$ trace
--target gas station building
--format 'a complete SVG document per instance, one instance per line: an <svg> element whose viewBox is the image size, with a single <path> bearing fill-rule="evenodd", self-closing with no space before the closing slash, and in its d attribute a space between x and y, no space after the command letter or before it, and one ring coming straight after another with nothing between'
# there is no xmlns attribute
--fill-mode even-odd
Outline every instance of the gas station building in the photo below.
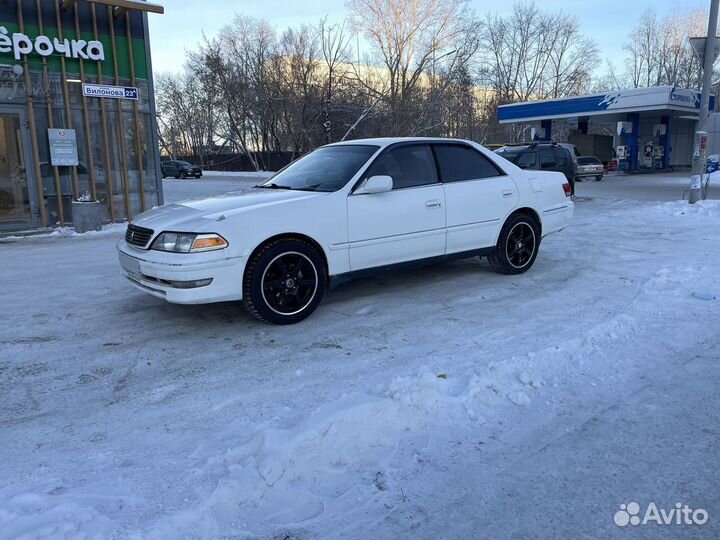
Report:
<svg viewBox="0 0 720 540"><path fill-rule="evenodd" d="M565 98L501 105L497 111L500 124L521 124L534 127L532 139L537 140L555 140L554 136L559 130L568 134L568 142L575 143L574 138L578 140L604 141L606 149L612 147L620 169L630 172L659 171L691 167L695 132L699 114L701 95L699 91L668 86L624 90ZM711 95L710 110L714 110L714 99ZM581 149L582 154L590 153ZM599 156L604 161L610 161Z"/></svg>

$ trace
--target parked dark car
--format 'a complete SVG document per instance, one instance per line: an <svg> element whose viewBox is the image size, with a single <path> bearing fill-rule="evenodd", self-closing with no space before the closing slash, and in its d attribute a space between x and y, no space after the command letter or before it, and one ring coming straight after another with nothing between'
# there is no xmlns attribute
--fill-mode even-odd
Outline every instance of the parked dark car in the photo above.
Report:
<svg viewBox="0 0 720 540"><path fill-rule="evenodd" d="M170 160L161 162L161 170L163 178L170 176L177 178L182 178L191 177L200 178L203 173L202 169L198 166L195 166L185 161Z"/></svg>
<svg viewBox="0 0 720 540"><path fill-rule="evenodd" d="M605 167L599 158L592 156L582 156L577 158L577 163L576 178L580 181L585 178L594 177L596 181L601 181L605 171Z"/></svg>
<svg viewBox="0 0 720 540"><path fill-rule="evenodd" d="M564 173L571 187L572 192L574 196L574 188L576 174L572 156L569 150L565 147L553 142L546 143L531 143L524 145L505 146L494 151L512 163L523 169L556 171Z"/></svg>

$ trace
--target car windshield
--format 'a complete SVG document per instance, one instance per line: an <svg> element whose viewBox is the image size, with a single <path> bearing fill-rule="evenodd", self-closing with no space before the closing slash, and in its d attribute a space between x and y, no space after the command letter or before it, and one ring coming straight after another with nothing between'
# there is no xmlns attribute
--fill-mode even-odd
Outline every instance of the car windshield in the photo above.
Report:
<svg viewBox="0 0 720 540"><path fill-rule="evenodd" d="M258 187L314 191L332 192L341 189L380 147L369 145L341 145L322 147L312 152L295 161Z"/></svg>
<svg viewBox="0 0 720 540"><path fill-rule="evenodd" d="M178 161L176 162L178 166L185 166L189 167L193 166L189 163L184 161Z"/></svg>
<svg viewBox="0 0 720 540"><path fill-rule="evenodd" d="M594 157L579 157L577 160L578 165L594 165L601 164L600 160L598 158Z"/></svg>

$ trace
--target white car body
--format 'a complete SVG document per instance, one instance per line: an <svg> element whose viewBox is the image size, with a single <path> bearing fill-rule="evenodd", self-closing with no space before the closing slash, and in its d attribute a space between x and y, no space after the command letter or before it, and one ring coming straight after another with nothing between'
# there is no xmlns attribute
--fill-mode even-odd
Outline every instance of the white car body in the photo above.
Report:
<svg viewBox="0 0 720 540"><path fill-rule="evenodd" d="M541 225L543 236L564 229L573 213L573 203L562 187L567 181L562 173L522 170L476 143L460 140L413 138L371 139L338 143L344 145L362 144L378 146L377 150L342 189L332 192L314 192L253 188L154 208L132 219L132 224L153 231L150 240L143 249L122 240L116 244L124 274L140 290L174 303L189 304L243 299L243 276L250 256L270 239L287 236L302 237L317 246L325 260L329 279L375 268L438 257L480 254L497 243L502 226L511 214L519 209L534 213ZM469 145L495 164L504 174L490 178L428 185L373 194L360 194L353 191L375 158L390 146L407 142ZM194 253L171 253L149 249L157 235L164 231L220 234L229 244L221 250ZM213 281L207 286L177 289L171 282L209 279Z"/></svg>

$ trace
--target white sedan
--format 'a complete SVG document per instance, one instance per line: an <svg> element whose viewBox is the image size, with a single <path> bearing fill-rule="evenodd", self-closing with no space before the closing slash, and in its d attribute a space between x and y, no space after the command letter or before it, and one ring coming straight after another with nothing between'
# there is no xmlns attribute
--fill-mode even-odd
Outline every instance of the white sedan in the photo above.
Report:
<svg viewBox="0 0 720 540"><path fill-rule="evenodd" d="M562 172L524 171L476 143L462 140L415 138L357 140L328 145L311 152L254 188L154 208L136 217L128 226L126 236L117 246L124 275L140 290L174 303L187 304L242 300L251 314L264 321L279 324L295 323L307 317L317 308L329 286L348 278L415 263L485 255L494 271L517 275L530 269L537 255L542 237L565 228L574 211L568 182Z"/></svg>

